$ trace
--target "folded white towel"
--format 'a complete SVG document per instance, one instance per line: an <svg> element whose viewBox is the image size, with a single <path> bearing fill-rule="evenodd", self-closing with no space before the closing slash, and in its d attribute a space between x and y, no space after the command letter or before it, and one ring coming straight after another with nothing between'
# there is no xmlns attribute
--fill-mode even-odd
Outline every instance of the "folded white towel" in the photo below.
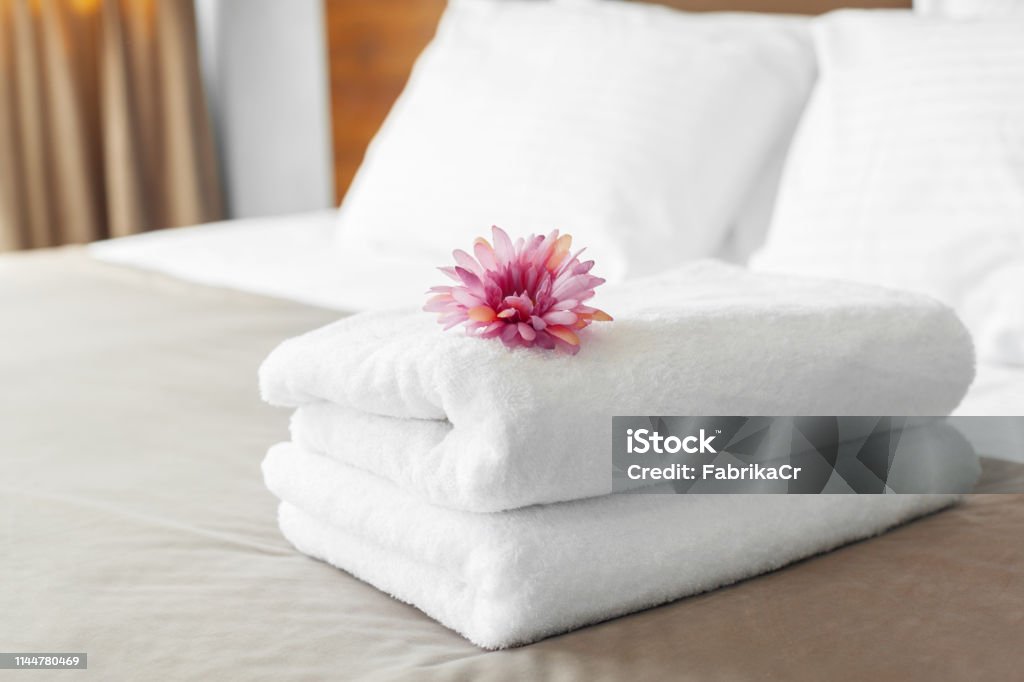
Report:
<svg viewBox="0 0 1024 682"><path fill-rule="evenodd" d="M583 348L574 358L540 350L509 350L497 342L469 338L456 331L442 332L433 315L419 312L381 312L353 316L283 343L269 356L259 372L263 397L273 404L297 407L327 402L338 407L333 441L351 440L350 454L331 453L387 476L436 503L466 510L492 511L605 494L611 489L611 416L619 414L718 415L944 415L957 405L973 377L973 353L969 336L951 310L928 298L862 285L756 274L719 263L705 262L608 290L599 304L617 319L585 330ZM298 412L294 437L314 449L326 447L325 436L305 427L315 410ZM380 416L434 421L405 428L392 421L352 415L353 410ZM404 454L402 461L373 461Z"/></svg>
<svg viewBox="0 0 1024 682"><path fill-rule="evenodd" d="M957 499L952 495L823 496L693 495L614 495L490 514L455 511L428 504L381 478L285 443L271 449L263 465L266 484L283 501L279 518L282 532L300 551L326 561L408 603L486 649L513 646L730 583L880 532L914 517L944 507Z"/></svg>

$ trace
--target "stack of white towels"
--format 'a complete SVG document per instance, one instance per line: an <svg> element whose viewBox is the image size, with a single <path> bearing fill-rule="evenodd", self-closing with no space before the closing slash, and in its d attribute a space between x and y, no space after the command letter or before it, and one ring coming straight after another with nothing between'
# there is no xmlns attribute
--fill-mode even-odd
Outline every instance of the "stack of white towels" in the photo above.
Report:
<svg viewBox="0 0 1024 682"><path fill-rule="evenodd" d="M601 292L599 304L617 320L587 328L579 355L520 349L441 330L433 316L416 310L363 313L287 341L270 354L260 371L262 395L271 404L295 408L290 441L271 447L263 466L267 486L280 500L281 531L300 551L331 563L422 611L482 647L503 649L734 582L875 533L952 503L955 495L612 495L611 416L615 415L946 415L956 406L973 378L973 350L967 333L949 309L927 298L859 285L754 274L710 261ZM975 455L968 448L953 454L963 462L938 489L968 490L977 471Z"/></svg>

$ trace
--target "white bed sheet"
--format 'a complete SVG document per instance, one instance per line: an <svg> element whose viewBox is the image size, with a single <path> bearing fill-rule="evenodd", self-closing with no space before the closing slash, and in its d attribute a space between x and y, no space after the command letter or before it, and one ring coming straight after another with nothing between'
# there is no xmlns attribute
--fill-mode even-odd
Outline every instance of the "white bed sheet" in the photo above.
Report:
<svg viewBox="0 0 1024 682"><path fill-rule="evenodd" d="M90 253L99 260L161 272L184 280L275 297L343 311L353 311L406 304L423 299L427 287L445 282L445 277L434 269L437 264L405 260L383 253L345 253L336 242L337 209L259 218L241 219L151 232L139 235L93 243L89 247Z"/></svg>
<svg viewBox="0 0 1024 682"><path fill-rule="evenodd" d="M337 210L330 210L263 218L235 220L150 233L96 243L89 246L92 255L101 260L165 273L186 280L346 311L404 305L423 299L426 288L445 279L434 268L437 264L403 260L385 253L343 253L335 242ZM1024 416L1024 367L984 364L979 366L976 380L955 415ZM966 434L981 454L1024 462L1024 418L1002 421L996 430L990 424Z"/></svg>

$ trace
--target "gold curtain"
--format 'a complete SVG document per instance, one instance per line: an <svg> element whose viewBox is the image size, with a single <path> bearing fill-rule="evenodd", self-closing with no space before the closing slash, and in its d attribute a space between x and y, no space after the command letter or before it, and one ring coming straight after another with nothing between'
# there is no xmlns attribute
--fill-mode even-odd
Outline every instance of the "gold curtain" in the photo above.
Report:
<svg viewBox="0 0 1024 682"><path fill-rule="evenodd" d="M199 71L193 0L0 0L0 251L84 242L159 228L214 220L222 217L222 199L211 132Z"/></svg>

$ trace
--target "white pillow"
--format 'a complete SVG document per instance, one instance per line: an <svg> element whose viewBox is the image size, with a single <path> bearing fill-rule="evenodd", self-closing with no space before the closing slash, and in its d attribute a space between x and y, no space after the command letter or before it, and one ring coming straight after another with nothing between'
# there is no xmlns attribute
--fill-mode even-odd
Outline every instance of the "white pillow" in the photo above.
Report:
<svg viewBox="0 0 1024 682"><path fill-rule="evenodd" d="M1024 16L1024 0L914 0L913 6L916 13L928 16L958 18L997 17Z"/></svg>
<svg viewBox="0 0 1024 682"><path fill-rule="evenodd" d="M814 30L821 74L791 149L766 246L751 261L755 269L845 278L925 292L954 305L975 334L980 356L1002 361L1024 361L1024 338L1015 340L1021 351L1007 353L1006 335L993 330L992 311L1024 306L1024 294L992 284L990 278L1024 260L1024 23L1009 21L956 21L922 18L911 13L841 11L818 20Z"/></svg>
<svg viewBox="0 0 1024 682"><path fill-rule="evenodd" d="M418 61L404 91L371 146L339 213L340 247L348 253L386 251L397 256L447 263L452 248L466 248L495 223L515 235L559 229L571 233L598 262L597 272L610 279L658 271L678 262L713 255L781 135L796 123L816 70L806 22L779 18L688 14L650 5L617 2L561 3L514 0L457 0L450 3L434 39Z"/></svg>

